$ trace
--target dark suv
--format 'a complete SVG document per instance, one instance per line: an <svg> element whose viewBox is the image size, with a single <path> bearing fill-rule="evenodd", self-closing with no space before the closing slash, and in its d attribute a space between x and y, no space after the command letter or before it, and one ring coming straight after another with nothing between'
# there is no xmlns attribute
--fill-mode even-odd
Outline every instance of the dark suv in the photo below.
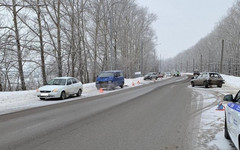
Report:
<svg viewBox="0 0 240 150"><path fill-rule="evenodd" d="M158 74L155 72L151 72L147 73L144 77L144 80L150 79L148 80L156 79L157 81L158 77Z"/></svg>
<svg viewBox="0 0 240 150"><path fill-rule="evenodd" d="M193 77L192 81L191 79L191 83L192 87L197 86L205 86L203 87L208 88L210 84L211 85L218 85L216 86L221 88L222 86L223 83L224 85L224 81L220 74L215 72L206 72L204 73L203 73L196 77Z"/></svg>
<svg viewBox="0 0 240 150"><path fill-rule="evenodd" d="M96 80L96 88L98 89L103 88L107 88L109 90L113 89L114 91L115 87L120 86L122 89L124 85L124 80L123 71L119 70L111 70L109 71L104 71L99 74Z"/></svg>

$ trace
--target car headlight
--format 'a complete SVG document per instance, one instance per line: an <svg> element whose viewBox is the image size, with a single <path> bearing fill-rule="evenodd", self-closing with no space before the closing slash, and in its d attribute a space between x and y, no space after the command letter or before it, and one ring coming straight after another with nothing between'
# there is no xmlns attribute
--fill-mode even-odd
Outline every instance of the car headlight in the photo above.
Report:
<svg viewBox="0 0 240 150"><path fill-rule="evenodd" d="M58 92L58 89L56 87L53 91L52 89L52 92Z"/></svg>

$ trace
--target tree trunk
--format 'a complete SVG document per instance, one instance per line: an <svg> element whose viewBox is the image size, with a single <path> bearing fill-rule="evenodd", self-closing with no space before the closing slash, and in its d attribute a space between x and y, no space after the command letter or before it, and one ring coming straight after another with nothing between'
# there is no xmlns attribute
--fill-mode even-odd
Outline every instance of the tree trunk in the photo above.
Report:
<svg viewBox="0 0 240 150"><path fill-rule="evenodd" d="M22 55L20 42L19 33L17 19L16 3L16 1L14 0L12 0L13 8L13 17L15 32L17 47L17 51L18 65L18 69L21 82L21 88L22 90L26 90L26 88L23 69L22 59Z"/></svg>
<svg viewBox="0 0 240 150"><path fill-rule="evenodd" d="M37 0L37 12L38 10L37 15L38 19L39 33L40 46L41 60L41 68L42 74L43 84L45 85L47 84L47 80L45 68L45 63L44 52L43 37L42 31L41 18L41 12L39 4L39 0Z"/></svg>
<svg viewBox="0 0 240 150"><path fill-rule="evenodd" d="M97 64L97 47L98 43L97 45L98 41L98 34L100 19L99 21L100 8L100 4L98 4L96 14L95 13L96 17L96 23L95 21L96 26L95 30L94 45L94 61L93 72L93 76L92 80L95 81L96 79Z"/></svg>
<svg viewBox="0 0 240 150"><path fill-rule="evenodd" d="M61 4L60 0L58 0L57 13L57 25L56 23L57 29L57 40L58 48L57 52L58 60L57 58L58 62L58 76L61 77L62 77L62 59L61 44L61 32L60 17L60 4Z"/></svg>

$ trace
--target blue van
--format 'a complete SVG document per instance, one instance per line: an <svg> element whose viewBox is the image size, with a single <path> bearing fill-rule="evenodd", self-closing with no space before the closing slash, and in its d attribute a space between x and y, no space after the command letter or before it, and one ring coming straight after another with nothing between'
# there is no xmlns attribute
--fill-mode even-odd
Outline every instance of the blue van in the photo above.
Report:
<svg viewBox="0 0 240 150"><path fill-rule="evenodd" d="M107 88L109 90L113 89L114 91L115 87L120 86L122 89L124 85L124 78L123 71L119 70L111 70L109 71L104 71L99 74L96 80L96 88L98 89L103 88Z"/></svg>

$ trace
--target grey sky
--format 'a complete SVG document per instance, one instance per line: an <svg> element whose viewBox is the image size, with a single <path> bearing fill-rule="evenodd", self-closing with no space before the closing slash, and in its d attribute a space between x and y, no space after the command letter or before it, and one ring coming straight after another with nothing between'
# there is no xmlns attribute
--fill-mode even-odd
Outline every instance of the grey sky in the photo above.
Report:
<svg viewBox="0 0 240 150"><path fill-rule="evenodd" d="M158 15L158 21L154 22L153 27L156 32L158 39L158 44L156 48L158 53L161 53L161 55L164 59L176 56L180 52L187 49L192 46L193 46L202 38L212 31L216 25L223 17L227 15L228 9L232 7L235 1L236 0L135 0L139 5L143 7L148 7L149 12Z"/></svg>

